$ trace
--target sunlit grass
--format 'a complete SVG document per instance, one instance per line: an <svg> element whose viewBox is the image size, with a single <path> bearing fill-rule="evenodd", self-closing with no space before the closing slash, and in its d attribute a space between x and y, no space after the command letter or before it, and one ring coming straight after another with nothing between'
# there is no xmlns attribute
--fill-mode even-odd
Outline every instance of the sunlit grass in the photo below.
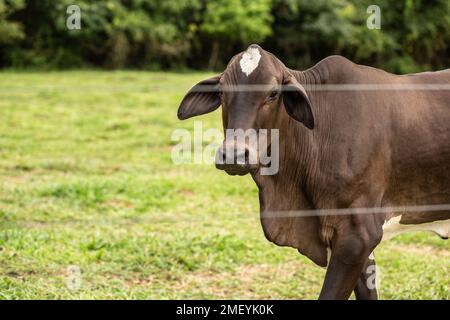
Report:
<svg viewBox="0 0 450 320"><path fill-rule="evenodd" d="M250 177L230 177L208 165L173 165L171 161L171 133L176 128L193 129L193 120L179 122L176 117L177 105L188 88L208 75L199 73L187 74L133 72L81 72L17 73L0 73L0 208L0 298L28 299L43 298L259 298L310 299L318 296L325 271L292 249L278 247L265 240L259 220L257 190ZM449 261L449 243L431 234L420 233L400 237L380 246L375 255L382 274L380 294L382 298L446 299L450 298ZM80 290L70 290L67 286L69 265L79 265L82 274ZM203 127L221 128L220 113L203 116Z"/></svg>

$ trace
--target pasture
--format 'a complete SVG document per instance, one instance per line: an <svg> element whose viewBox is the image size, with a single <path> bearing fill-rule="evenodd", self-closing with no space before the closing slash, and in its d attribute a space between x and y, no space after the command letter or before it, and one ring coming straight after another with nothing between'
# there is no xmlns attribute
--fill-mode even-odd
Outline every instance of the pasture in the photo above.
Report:
<svg viewBox="0 0 450 320"><path fill-rule="evenodd" d="M249 299L317 299L325 272L293 249L277 247L266 240L260 226L257 189L250 177L231 177L209 165L174 165L171 160L171 134L175 128L193 129L193 119L181 122L176 117L177 107L186 90L210 74L194 73L69 71L44 73L26 72L1 72L0 78L0 299L194 299L210 298ZM413 233L401 236L380 245L375 253L381 274L379 293L381 299L450 299L450 242L428 233ZM200 118L204 128L221 128L220 111ZM80 269L79 287L74 288L69 285L71 265Z"/></svg>

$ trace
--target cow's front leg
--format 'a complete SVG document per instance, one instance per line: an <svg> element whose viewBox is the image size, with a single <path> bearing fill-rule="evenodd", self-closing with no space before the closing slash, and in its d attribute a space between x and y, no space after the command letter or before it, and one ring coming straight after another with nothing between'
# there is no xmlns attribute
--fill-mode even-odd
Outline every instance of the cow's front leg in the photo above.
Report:
<svg viewBox="0 0 450 320"><path fill-rule="evenodd" d="M376 284L376 268L375 259L373 253L372 253L367 260L354 290L356 299L359 300L374 300L378 299Z"/></svg>
<svg viewBox="0 0 450 320"><path fill-rule="evenodd" d="M355 288L368 258L370 254L381 239L381 232L377 232L373 228L371 231L370 226L374 226L370 222L366 221L362 224L353 220L366 220L357 218L350 218L350 222L338 230L336 234L333 242L331 259L327 270L324 283L320 294L319 299L348 299Z"/></svg>

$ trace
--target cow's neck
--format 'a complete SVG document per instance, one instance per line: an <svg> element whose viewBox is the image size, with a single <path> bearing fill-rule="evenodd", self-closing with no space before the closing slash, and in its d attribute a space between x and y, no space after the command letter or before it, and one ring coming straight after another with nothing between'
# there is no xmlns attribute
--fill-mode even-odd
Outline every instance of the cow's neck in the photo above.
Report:
<svg viewBox="0 0 450 320"><path fill-rule="evenodd" d="M279 120L279 170L277 174L264 176L257 174L254 179L259 189L261 221L265 235L271 241L279 245L290 246L298 249L303 254L307 256L319 265L326 265L326 246L319 237L320 231L320 220L316 217L288 217L284 215L314 208L310 195L313 190L314 163L318 161L317 157L319 148L314 139L313 132L283 112ZM301 84L307 87L313 87L316 83L320 83L320 72L312 69L304 72L292 72ZM316 98L313 92L308 94L312 103L316 102Z"/></svg>
<svg viewBox="0 0 450 320"><path fill-rule="evenodd" d="M263 177L264 185L271 184L281 193L288 194L291 198L293 191L305 193L304 194L302 203L292 204L296 207L307 208L311 206L309 202L305 201L313 190L307 190L312 188L315 164L319 160L321 143L311 130L289 116L286 112L282 112L279 120L279 170L278 174L271 176ZM314 108L314 113L317 118L324 119L328 118L321 115L320 97L314 89L316 85L323 83L324 74L327 71L322 68L314 67L305 71L300 71L290 70L300 84L306 88L308 96Z"/></svg>
<svg viewBox="0 0 450 320"><path fill-rule="evenodd" d="M295 210L312 208L308 195L313 192L314 184L313 178L315 165L319 160L321 143L311 130L289 116L286 112L282 112L278 120L279 136L279 170L277 174L273 175L262 176L258 175L255 180L260 189L271 190L270 192L264 192L266 208L274 210L286 210L291 209ZM314 109L315 116L321 119L328 118L321 115L320 98L316 93L320 91L314 90L316 85L322 84L327 72L323 67L316 66L305 71L300 71L290 70L300 84L304 86ZM279 201L284 197L289 197L290 201ZM277 194L272 199L271 193ZM298 195L296 201L291 200Z"/></svg>

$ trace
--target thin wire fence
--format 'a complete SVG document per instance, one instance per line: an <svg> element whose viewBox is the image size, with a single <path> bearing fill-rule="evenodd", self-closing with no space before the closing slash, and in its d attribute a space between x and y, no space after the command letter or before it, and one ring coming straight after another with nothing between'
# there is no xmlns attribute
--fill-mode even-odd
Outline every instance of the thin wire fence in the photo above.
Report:
<svg viewBox="0 0 450 320"><path fill-rule="evenodd" d="M178 86L168 86L159 84L139 85L128 84L122 85L54 85L49 85L13 86L15 85L3 86L0 89L0 93L10 94L13 93L24 93L36 91L59 91L64 93L71 92L79 93L94 92L118 92L151 92L148 90L155 90L159 92L184 93L188 91L190 87ZM302 86L308 91L450 91L450 83L413 83L381 84L373 83L359 84L306 84ZM294 86L289 85L255 84L241 84L237 85L198 85L191 88L191 92L266 92L275 88L279 90L288 91L296 90Z"/></svg>

